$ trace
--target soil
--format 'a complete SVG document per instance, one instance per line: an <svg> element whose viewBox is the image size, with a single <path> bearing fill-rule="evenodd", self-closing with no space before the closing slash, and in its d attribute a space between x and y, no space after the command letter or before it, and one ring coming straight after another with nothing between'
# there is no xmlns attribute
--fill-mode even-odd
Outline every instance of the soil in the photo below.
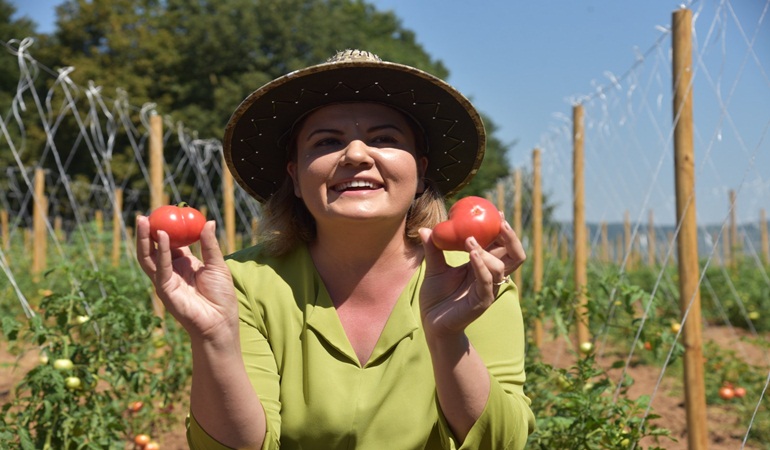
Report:
<svg viewBox="0 0 770 450"><path fill-rule="evenodd" d="M683 397L682 382L668 375L664 376L659 386L660 368L641 364L629 367L628 373L635 381L629 393L632 398L642 395L653 395L652 411L661 417L655 421L660 426L669 430L678 442L663 439L657 442L642 442L640 448L656 445L669 450L684 450L688 449L686 418ZM746 431L737 418L719 405L708 405L707 410L708 428L708 449L713 450L734 450L738 449L759 450L759 447L747 445L742 447L743 436ZM0 405L8 401L14 386L30 368L38 363L38 355L34 352L28 352L20 357L9 354L6 342L0 340ZM704 330L704 339L713 341L718 345L735 349L754 365L768 361L766 352L746 342L749 333L742 330L723 327L710 327ZM177 425L170 431L154 437L164 450L184 450L188 449L185 437L184 422L187 406L181 405ZM547 340L543 345L544 362L557 367L563 367L569 364L570 352L566 349L569 344L561 340ZM609 355L596 358L600 365L607 367L618 359L618 355Z"/></svg>

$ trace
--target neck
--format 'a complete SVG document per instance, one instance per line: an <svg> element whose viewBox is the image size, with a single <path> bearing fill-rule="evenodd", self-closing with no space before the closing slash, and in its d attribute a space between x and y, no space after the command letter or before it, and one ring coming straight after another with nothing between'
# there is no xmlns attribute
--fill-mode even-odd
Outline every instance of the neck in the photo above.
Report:
<svg viewBox="0 0 770 450"><path fill-rule="evenodd" d="M372 224L368 223L336 230L324 230L319 228L316 240L310 246L311 256L318 271L335 301L344 301L356 289L364 289L376 286L376 281L387 280L397 274L411 274L422 260L422 247L408 242L405 236L403 224L395 230L388 232Z"/></svg>

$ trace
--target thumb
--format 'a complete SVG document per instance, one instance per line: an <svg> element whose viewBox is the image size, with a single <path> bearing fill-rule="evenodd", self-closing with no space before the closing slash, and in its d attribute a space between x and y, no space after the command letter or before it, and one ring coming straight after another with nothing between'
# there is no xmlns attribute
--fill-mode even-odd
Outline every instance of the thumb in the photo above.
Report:
<svg viewBox="0 0 770 450"><path fill-rule="evenodd" d="M432 238L432 230L428 228L420 228L418 232L422 241L426 264L426 276L441 271L447 267L446 260L443 251L434 245Z"/></svg>

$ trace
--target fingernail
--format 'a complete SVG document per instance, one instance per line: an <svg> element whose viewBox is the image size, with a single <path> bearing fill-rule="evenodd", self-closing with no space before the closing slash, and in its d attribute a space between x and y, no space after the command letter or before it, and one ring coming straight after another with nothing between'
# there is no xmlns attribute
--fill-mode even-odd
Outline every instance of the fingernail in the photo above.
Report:
<svg viewBox="0 0 770 450"><path fill-rule="evenodd" d="M476 241L475 237L471 236L469 239L470 243L472 247L476 247L478 246L478 242Z"/></svg>

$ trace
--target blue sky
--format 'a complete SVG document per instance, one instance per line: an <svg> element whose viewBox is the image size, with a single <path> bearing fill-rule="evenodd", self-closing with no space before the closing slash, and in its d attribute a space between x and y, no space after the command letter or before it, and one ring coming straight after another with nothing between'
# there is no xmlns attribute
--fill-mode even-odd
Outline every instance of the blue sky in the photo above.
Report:
<svg viewBox="0 0 770 450"><path fill-rule="evenodd" d="M709 54L717 59L697 81L711 104L732 93L729 104L710 112L702 100L697 111L707 124L700 130L702 151L706 156L699 173L698 207L700 222L722 222L727 215L726 198L728 189L739 189L739 199L743 202L737 213L741 221L755 221L760 207L770 211L770 136L765 136L770 119L770 13L762 15L770 0L695 1L643 0L484 0L472 3L458 0L372 0L379 10L393 10L406 28L414 31L419 42L432 57L442 60L450 72L449 80L500 127L497 135L505 142L518 142L509 158L513 166L530 166L532 149L549 143L543 136L571 114L571 100L595 91L596 87L609 84L610 76L620 76L633 66L639 54L651 48L670 24L672 12L685 3L696 12L697 36L703 46L714 46ZM670 211L660 213L661 222L673 222L670 173L654 170L664 157L652 152L643 165L630 155L624 167L603 167L603 172L621 177L602 183L601 190L608 199L597 199L596 204L614 205L612 212L595 208L587 212L589 220L621 221L624 205L630 205L632 218L641 217L644 210L665 203ZM569 154L547 154L551 149L543 148L544 173L560 173L560 179L550 184L553 197L562 200L559 215L567 219ZM43 32L52 30L55 17L54 6L62 0L15 0L19 15L31 17ZM606 185L630 183L628 177L616 173L641 167L654 172L630 178L639 188L620 187L610 192ZM713 17L719 5L728 40L713 29ZM723 126L738 142L727 151L710 142L726 143L722 138ZM755 37L753 52L749 52L739 33ZM670 109L659 112L670 122ZM736 78L728 78L736 68L741 70ZM666 160L661 163L666 167L673 163ZM543 180L546 190L551 180ZM671 75L659 69L664 78Z"/></svg>

